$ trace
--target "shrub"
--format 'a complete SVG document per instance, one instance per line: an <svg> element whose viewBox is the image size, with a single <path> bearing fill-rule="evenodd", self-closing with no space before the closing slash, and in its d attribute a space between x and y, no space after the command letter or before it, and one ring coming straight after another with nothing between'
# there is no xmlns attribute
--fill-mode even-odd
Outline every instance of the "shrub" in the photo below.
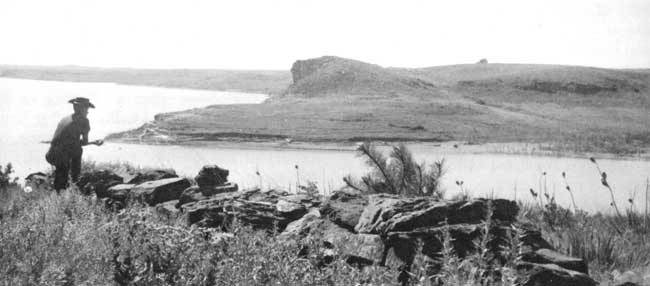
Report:
<svg viewBox="0 0 650 286"><path fill-rule="evenodd" d="M4 189L8 187L17 186L17 184L18 178L16 177L12 178L10 174L14 172L13 167L11 163L7 163L6 168L5 166L4 172L1 167L0 165L0 189Z"/></svg>
<svg viewBox="0 0 650 286"><path fill-rule="evenodd" d="M363 143L357 149L359 156L364 157L368 166L372 168L371 172L361 178L360 182L348 176L344 180L348 186L364 192L375 193L386 193L407 196L421 196L426 195L438 198L442 198L444 194L441 184L441 179L445 172L445 163L444 159L433 163L427 167L425 163L416 163L410 150L402 143L397 146L393 146L388 158L383 155L372 143Z"/></svg>

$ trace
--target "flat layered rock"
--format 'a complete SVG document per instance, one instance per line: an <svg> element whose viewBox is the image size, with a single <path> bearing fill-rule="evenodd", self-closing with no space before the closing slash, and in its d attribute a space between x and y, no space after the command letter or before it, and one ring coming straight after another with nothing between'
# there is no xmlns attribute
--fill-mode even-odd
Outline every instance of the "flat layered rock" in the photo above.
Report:
<svg viewBox="0 0 650 286"><path fill-rule="evenodd" d="M136 185L132 184L119 184L113 186L108 189L106 193L106 197L116 200L125 202L126 201L128 197L130 192ZM99 194L98 197L100 197Z"/></svg>
<svg viewBox="0 0 650 286"><path fill-rule="evenodd" d="M183 191L190 186L190 182L184 178L169 178L160 180L146 182L138 185L133 188L130 193L135 200L148 204L150 206L154 206L160 203L179 199Z"/></svg>
<svg viewBox="0 0 650 286"><path fill-rule="evenodd" d="M133 175L131 179L126 182L132 184L140 184L149 181L155 181L163 179L173 178L177 178L178 176L175 171L176 170L170 169L158 169L154 170L150 170L143 172L139 172Z"/></svg>
<svg viewBox="0 0 650 286"><path fill-rule="evenodd" d="M594 286L599 284L587 275L581 272L566 269L554 264L541 264L524 262L518 264L517 268L523 278L520 285L527 286L547 286L551 285L556 286Z"/></svg>
<svg viewBox="0 0 650 286"><path fill-rule="evenodd" d="M184 190L181 195L178 202L177 207L179 207L185 204L197 201L204 200L208 199L218 194L224 193L237 192L238 188L237 184L232 183L228 183L221 186L210 186L204 187L196 186L192 186Z"/></svg>
<svg viewBox="0 0 650 286"><path fill-rule="evenodd" d="M78 187L81 192L86 195L95 194L101 198L110 196L107 191L111 187L123 183L123 178L112 171L108 170L99 170L81 174L81 175L77 184Z"/></svg>
<svg viewBox="0 0 650 286"><path fill-rule="evenodd" d="M501 222L513 222L519 209L515 202L504 200L482 200L484 199L465 201L438 201L434 199L425 197L411 198L401 198L391 195L382 195L370 195L368 204L364 210L355 228L357 232L364 233L383 234L396 231L411 231L421 228L438 227L444 224L478 224L487 218L490 207L492 210L492 218Z"/></svg>
<svg viewBox="0 0 650 286"><path fill-rule="evenodd" d="M352 231L359 222L362 213L368 203L368 197L357 192L341 190L336 192L325 201L320 208L320 212L332 221L340 226Z"/></svg>

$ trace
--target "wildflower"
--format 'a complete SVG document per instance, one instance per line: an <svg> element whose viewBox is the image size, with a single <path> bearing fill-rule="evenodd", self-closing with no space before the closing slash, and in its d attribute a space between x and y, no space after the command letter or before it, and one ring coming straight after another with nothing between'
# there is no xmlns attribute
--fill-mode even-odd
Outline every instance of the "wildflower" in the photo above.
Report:
<svg viewBox="0 0 650 286"><path fill-rule="evenodd" d="M566 173L564 172L562 172L562 177L565 178L566 178Z"/></svg>
<svg viewBox="0 0 650 286"><path fill-rule="evenodd" d="M299 169L299 166L297 165L295 165L295 169Z"/></svg>
<svg viewBox="0 0 650 286"><path fill-rule="evenodd" d="M596 164L596 161L594 157L591 157L589 158L592 163Z"/></svg>
<svg viewBox="0 0 650 286"><path fill-rule="evenodd" d="M530 191L531 195L536 198L538 195L531 187Z"/></svg>
<svg viewBox="0 0 650 286"><path fill-rule="evenodd" d="M28 186L24 188L24 192L27 193L29 193L33 191L33 190L31 186Z"/></svg>
<svg viewBox="0 0 650 286"><path fill-rule="evenodd" d="M567 191L571 191L570 186L567 185L566 187Z"/></svg>

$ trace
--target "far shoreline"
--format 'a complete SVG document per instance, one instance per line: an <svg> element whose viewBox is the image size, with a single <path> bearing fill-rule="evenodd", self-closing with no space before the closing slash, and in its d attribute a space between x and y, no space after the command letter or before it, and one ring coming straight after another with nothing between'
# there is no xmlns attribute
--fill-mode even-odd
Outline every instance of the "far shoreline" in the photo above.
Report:
<svg viewBox="0 0 650 286"><path fill-rule="evenodd" d="M388 148L400 144L405 144L413 150L424 149L445 154L505 155L511 155L558 158L582 158L587 159L593 157L597 159L634 161L650 161L650 153L646 152L632 155L624 155L601 152L577 152L570 150L560 149L552 150L552 142L541 143L519 142L496 142L474 143L463 141L426 142L422 141L371 141L381 148ZM334 141L295 141L289 142L277 140L260 140L256 141L244 140L198 140L154 142L149 139L141 141L130 139L111 138L105 142L112 143L158 146L199 147L214 147L226 149L293 151L297 150L310 151L355 152L357 145L363 142Z"/></svg>

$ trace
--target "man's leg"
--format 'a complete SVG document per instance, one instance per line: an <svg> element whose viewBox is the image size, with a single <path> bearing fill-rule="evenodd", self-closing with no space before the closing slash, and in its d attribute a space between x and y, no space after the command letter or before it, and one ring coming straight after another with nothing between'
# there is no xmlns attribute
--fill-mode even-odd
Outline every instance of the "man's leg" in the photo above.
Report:
<svg viewBox="0 0 650 286"><path fill-rule="evenodd" d="M66 164L56 165L55 168L54 185L54 189L58 192L59 192L67 187L68 181L69 165Z"/></svg>
<svg viewBox="0 0 650 286"><path fill-rule="evenodd" d="M80 153L79 155L72 158L70 167L71 173L72 182L76 184L78 181L81 168L81 162L82 156Z"/></svg>

